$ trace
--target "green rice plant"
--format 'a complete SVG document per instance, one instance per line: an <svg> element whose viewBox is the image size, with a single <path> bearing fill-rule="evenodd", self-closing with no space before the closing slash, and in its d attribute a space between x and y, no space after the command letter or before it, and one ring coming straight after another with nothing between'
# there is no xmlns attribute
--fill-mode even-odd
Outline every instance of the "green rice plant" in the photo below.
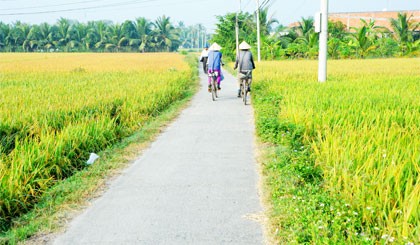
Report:
<svg viewBox="0 0 420 245"><path fill-rule="evenodd" d="M312 192L314 182L317 186L316 193L302 198L314 205L306 206L308 212L301 212L301 218L307 221L304 236L295 235L296 239L300 237L305 241L324 243L328 241L358 243L386 243L394 241L400 243L418 242L420 235L420 186L420 99L420 59L386 59L384 60L365 60L329 61L329 81L325 83L316 82L316 62L302 61L264 62L256 69L255 79L256 90L253 96L255 103L258 131L261 138L272 143L289 145L290 151L289 163L300 177L294 182L295 189L288 194L296 195L299 191ZM346 217L344 224L338 226L332 221ZM304 188L298 188L298 183L303 183ZM274 98L275 104L271 101L265 97ZM315 176L319 182L311 180ZM324 210L327 206L333 210Z"/></svg>
<svg viewBox="0 0 420 245"><path fill-rule="evenodd" d="M0 151L0 230L8 229L14 218L30 210L46 190L59 181L86 167L86 162L91 152L99 152L133 133L148 121L157 116L173 103L184 98L194 83L194 69L186 63L183 56L175 54L0 54L0 134L1 138Z"/></svg>

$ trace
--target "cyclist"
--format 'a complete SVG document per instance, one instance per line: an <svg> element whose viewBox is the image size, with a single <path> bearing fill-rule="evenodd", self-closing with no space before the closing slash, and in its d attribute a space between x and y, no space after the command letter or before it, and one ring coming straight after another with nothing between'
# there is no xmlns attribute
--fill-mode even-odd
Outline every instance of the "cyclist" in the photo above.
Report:
<svg viewBox="0 0 420 245"><path fill-rule="evenodd" d="M217 72L217 82L218 90L222 89L221 88L220 86L221 78L221 73L222 59L221 46L216 43L214 43L210 46L208 54L208 72L209 74L215 72ZM209 75L208 82L208 91L211 92L211 78Z"/></svg>
<svg viewBox="0 0 420 245"><path fill-rule="evenodd" d="M250 50L251 46L247 43L244 40L239 46L240 52L239 50L239 55L237 55L235 64L234 69L237 69L239 66L239 72L243 74L244 75L248 73L249 73L248 86L248 92L252 91L251 90L252 74L252 70L255 69L255 65L252 54ZM241 74L239 74L238 79L238 97L240 97L240 93L241 93L240 89L241 83Z"/></svg>
<svg viewBox="0 0 420 245"><path fill-rule="evenodd" d="M208 52L208 46L207 43L201 53L199 60L199 61L203 63L203 70L206 75L207 73L207 68Z"/></svg>

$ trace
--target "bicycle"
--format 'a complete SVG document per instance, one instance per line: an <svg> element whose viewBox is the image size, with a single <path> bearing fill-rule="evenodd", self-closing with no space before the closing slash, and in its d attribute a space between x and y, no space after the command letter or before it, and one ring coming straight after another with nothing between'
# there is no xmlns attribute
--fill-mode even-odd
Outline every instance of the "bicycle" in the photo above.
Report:
<svg viewBox="0 0 420 245"><path fill-rule="evenodd" d="M212 96L212 100L215 101L217 97L218 99L217 89L218 91L217 82L217 78L219 74L218 71L213 71L207 74L209 75L207 76L211 77L211 82L210 87Z"/></svg>
<svg viewBox="0 0 420 245"><path fill-rule="evenodd" d="M246 71L246 73L242 73L242 72L239 73L239 77L241 81L240 86L240 96L242 99L244 103L244 105L247 105L247 94L248 94L250 89L249 86L249 82L251 78L251 71Z"/></svg>
<svg viewBox="0 0 420 245"><path fill-rule="evenodd" d="M201 63L202 61L203 65L203 70L205 74L208 74L208 65L207 63L208 57L202 57Z"/></svg>

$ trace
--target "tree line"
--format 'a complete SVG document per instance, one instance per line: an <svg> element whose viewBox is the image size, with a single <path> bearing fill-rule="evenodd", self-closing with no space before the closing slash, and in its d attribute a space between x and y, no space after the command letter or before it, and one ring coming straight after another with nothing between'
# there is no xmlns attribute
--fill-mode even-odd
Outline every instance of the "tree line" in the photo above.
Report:
<svg viewBox="0 0 420 245"><path fill-rule="evenodd" d="M406 13L399 13L397 19L390 19L390 29L376 25L374 20L368 21L361 19L361 27L347 29L346 25L341 22L329 22L328 54L330 58L357 58L380 57L411 56L416 56L420 55L420 22L412 20ZM291 27L287 27L280 25L275 28L273 27L278 21L268 15L269 6L260 9L261 51L261 58L266 60L298 58L314 58L318 57L319 44L319 34L315 32L314 23L314 18L302 18L297 25ZM236 13L230 13L223 16L218 16L217 28L213 36L212 41L218 42L223 48L224 55L233 59L235 55L236 42L235 37L235 31ZM244 40L253 45L253 51L256 52L257 35L256 30L256 19L254 13L241 12L237 15L239 28L239 37L240 41Z"/></svg>
<svg viewBox="0 0 420 245"><path fill-rule="evenodd" d="M55 52L59 51L64 52L166 52L175 51L179 48L195 48L202 47L205 41L208 36L205 29L201 24L193 26L186 26L182 21L175 25L171 22L170 17L162 16L153 21L140 17L134 20L127 20L122 23L114 23L111 21L92 21L85 23L81 23L77 21L61 18L54 24L45 23L32 25L18 21L12 24L7 24L0 22L0 52Z"/></svg>
<svg viewBox="0 0 420 245"><path fill-rule="evenodd" d="M85 23L62 18L54 24L43 23L38 25L32 25L18 21L13 24L7 24L0 22L0 52L49 52L53 51L68 52L167 52L176 51L180 48L202 48L206 43L210 36L203 25L186 26L182 21L174 26L169 17L163 16L153 21L140 17L134 20L127 20L120 24L109 21L92 21ZM407 56L418 56L420 52L420 22L413 21L406 13L399 13L397 19L389 19L391 29L376 25L374 20L366 21L361 19L361 27L348 29L342 22L329 22L328 54L330 58L357 58ZM279 21L269 16L269 5L260 9L261 53L262 59L269 60L289 58L317 58L319 49L318 34L314 32L314 18L303 18L294 27L286 27L282 25L274 26ZM256 52L257 35L255 13L242 12L238 14L232 13L217 17L216 31L210 40L217 42L222 46L225 57L234 58L236 46L235 24L238 17L239 33L239 40L244 40L253 45L254 52Z"/></svg>

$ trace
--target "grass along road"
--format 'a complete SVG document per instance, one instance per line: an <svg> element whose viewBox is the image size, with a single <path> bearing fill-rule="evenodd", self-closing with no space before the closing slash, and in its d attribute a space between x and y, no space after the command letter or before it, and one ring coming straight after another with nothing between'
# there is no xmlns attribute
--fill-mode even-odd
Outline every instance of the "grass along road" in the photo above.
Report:
<svg viewBox="0 0 420 245"><path fill-rule="evenodd" d="M329 60L329 81L323 84L316 82L317 61L295 61L261 62L256 70L253 94L253 104L255 109L257 133L262 142L272 144L263 162L271 206L272 232L280 243L305 242L318 244L333 243L371 244L395 242L401 244L419 243L420 219L420 164L420 99L420 59L407 59L353 60Z"/></svg>
<svg viewBox="0 0 420 245"><path fill-rule="evenodd" d="M61 209L55 207L72 200L80 200L81 195L89 195L89 190L97 188L101 175L106 175L108 167L101 168L93 174L94 183L82 189L77 183L85 183L80 177L75 179L70 190L81 189L75 195L62 189L63 193L59 193L61 179L70 180L75 173L85 168L85 162L91 152L100 152L138 131L140 135L149 135L147 126L172 105L190 96L194 90L196 58L190 57L190 66L183 60L184 56L171 54L1 54L0 98L1 104L0 115L2 119L0 129L2 137L0 165L1 187L0 209L2 234L1 241L11 242L20 240L36 232L37 229L48 227L37 221L31 222L36 217L50 218L44 216L43 212L51 214L50 209L54 210ZM110 169L117 168L111 164Z"/></svg>

